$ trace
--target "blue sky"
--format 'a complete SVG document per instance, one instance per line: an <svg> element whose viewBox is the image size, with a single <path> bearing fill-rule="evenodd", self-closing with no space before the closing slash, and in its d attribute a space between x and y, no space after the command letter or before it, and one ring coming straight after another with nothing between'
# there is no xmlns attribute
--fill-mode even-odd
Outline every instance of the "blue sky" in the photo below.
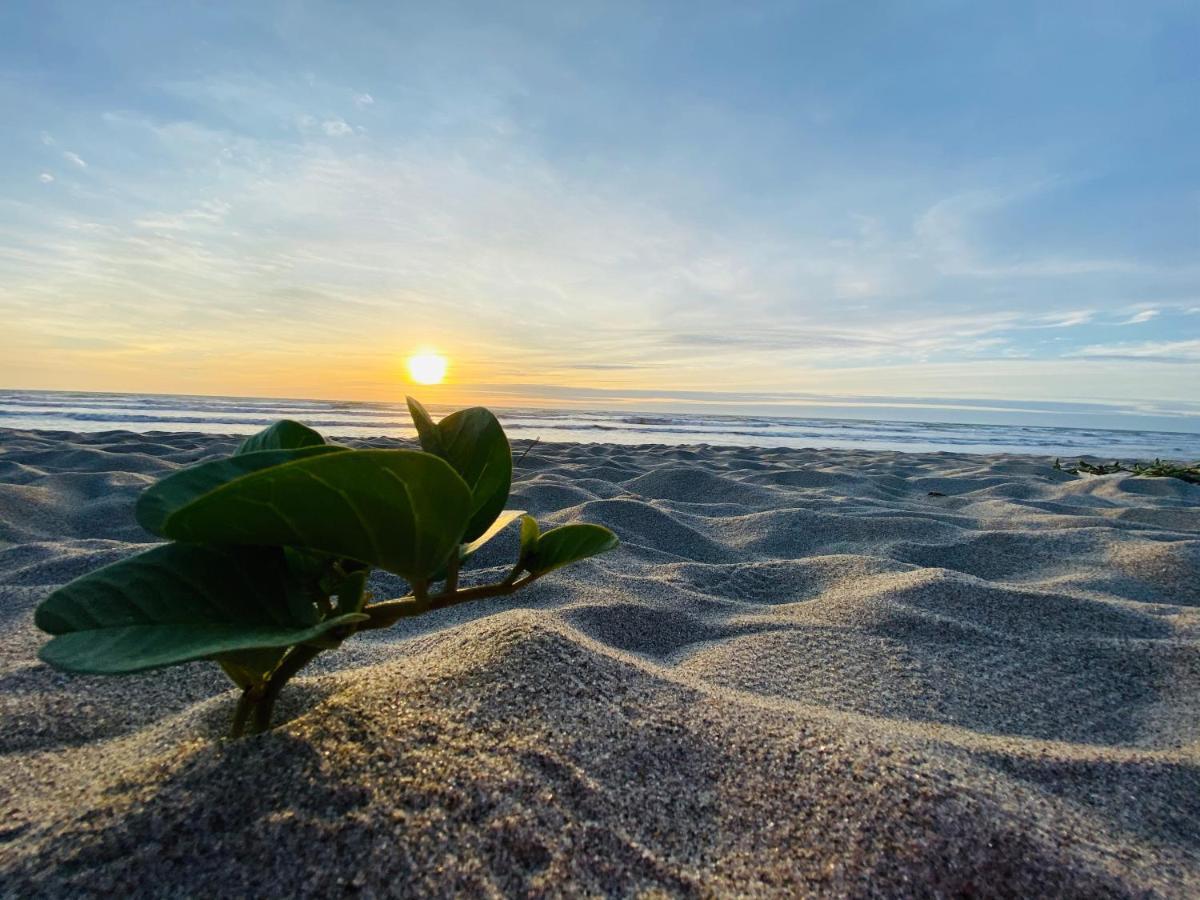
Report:
<svg viewBox="0 0 1200 900"><path fill-rule="evenodd" d="M404 355L432 345L453 361L446 398L592 404L753 404L783 411L908 401L922 408L1010 410L1016 420L1096 409L1095 423L1200 430L1200 6L1193 2L621 4L173 3L14 3L0 7L0 101L7 135L0 147L0 310L12 325L0 363L0 386L361 398L400 396Z"/></svg>

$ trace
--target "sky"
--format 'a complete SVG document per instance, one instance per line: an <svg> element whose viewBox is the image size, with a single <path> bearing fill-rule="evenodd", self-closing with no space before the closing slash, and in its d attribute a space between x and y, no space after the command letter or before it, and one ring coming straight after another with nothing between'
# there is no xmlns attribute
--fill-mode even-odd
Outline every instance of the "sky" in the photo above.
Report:
<svg viewBox="0 0 1200 900"><path fill-rule="evenodd" d="M424 391L431 402L803 410L902 408L965 421L979 409L1021 421L1200 430L1200 3L1190 2L978 2L606 3L10 2L0 5L0 308L0 387L387 400L406 393L404 358L427 347L450 357L449 382Z"/></svg>

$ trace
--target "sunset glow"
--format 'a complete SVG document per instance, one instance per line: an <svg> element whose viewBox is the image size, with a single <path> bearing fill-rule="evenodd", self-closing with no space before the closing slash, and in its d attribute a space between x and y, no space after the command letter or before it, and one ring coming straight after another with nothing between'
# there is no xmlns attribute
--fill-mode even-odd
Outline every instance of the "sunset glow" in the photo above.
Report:
<svg viewBox="0 0 1200 900"><path fill-rule="evenodd" d="M407 367L410 378L416 383L424 385L432 385L439 384L444 380L448 367L448 361L446 357L434 352L421 352L410 357L407 361Z"/></svg>
<svg viewBox="0 0 1200 900"><path fill-rule="evenodd" d="M1102 17L1088 4L889 4L878 18L841 4L717 5L701 14L687 4L536 12L364 2L351 17L329 2L150 4L137 16L45 15L44 4L18 2L0 30L0 91L7 105L0 269L0 387L391 401L401 385L444 383L439 403L726 411L787 415L912 416L1195 431L1199 427L1200 287L1196 240L1194 16L1186 3L1111 5Z"/></svg>

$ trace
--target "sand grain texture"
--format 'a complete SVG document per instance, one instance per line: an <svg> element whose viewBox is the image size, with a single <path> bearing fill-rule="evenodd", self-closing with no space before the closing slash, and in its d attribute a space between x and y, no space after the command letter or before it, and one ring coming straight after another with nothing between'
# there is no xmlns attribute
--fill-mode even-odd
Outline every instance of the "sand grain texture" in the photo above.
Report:
<svg viewBox="0 0 1200 900"><path fill-rule="evenodd" d="M470 895L1195 896L1200 889L1200 487L1168 479L1069 476L1032 457L752 449L538 444L519 469L512 502L548 523L598 521L622 536L620 550L556 574L518 595L436 613L388 633L355 638L289 686L275 732L235 743L222 740L235 697L211 663L120 679L63 676L37 663L32 608L55 586L150 543L131 518L137 491L173 468L234 449L236 440L184 434L7 432L0 432L0 765L0 890L6 895ZM478 567L499 566L512 554L513 534L480 553ZM402 590L395 578L375 578L378 596Z"/></svg>

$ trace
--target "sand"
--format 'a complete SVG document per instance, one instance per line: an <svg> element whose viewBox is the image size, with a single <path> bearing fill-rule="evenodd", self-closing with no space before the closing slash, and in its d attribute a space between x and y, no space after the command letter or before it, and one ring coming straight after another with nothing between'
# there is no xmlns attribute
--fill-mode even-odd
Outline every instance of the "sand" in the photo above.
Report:
<svg viewBox="0 0 1200 900"><path fill-rule="evenodd" d="M68 677L37 663L32 607L59 583L143 548L151 540L131 518L136 493L166 471L233 448L236 440L184 434L77 434L0 431L0 891L7 896L563 895L1196 896L1200 875L1200 488L1173 479L1071 476L1034 457L830 451L538 444L521 463L513 501L548 523L588 521L610 525L624 541L618 551L553 575L519 595L438 612L389 632L357 637L288 686L275 732L231 743L223 738L236 696L212 663L124 678ZM510 557L513 535L480 554L480 578ZM374 579L380 597L402 590L395 578Z"/></svg>

